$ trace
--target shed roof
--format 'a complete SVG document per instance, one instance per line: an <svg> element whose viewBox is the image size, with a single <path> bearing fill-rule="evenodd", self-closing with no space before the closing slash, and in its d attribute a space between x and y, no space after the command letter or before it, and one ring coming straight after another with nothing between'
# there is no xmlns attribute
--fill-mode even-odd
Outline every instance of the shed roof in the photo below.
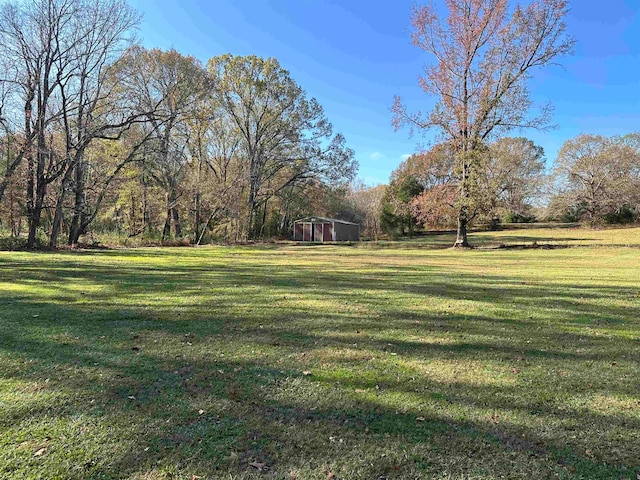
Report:
<svg viewBox="0 0 640 480"><path fill-rule="evenodd" d="M308 217L305 217L297 220L293 223L317 222L321 222L336 223L351 225L359 225L359 224L342 220L316 216L312 216Z"/></svg>

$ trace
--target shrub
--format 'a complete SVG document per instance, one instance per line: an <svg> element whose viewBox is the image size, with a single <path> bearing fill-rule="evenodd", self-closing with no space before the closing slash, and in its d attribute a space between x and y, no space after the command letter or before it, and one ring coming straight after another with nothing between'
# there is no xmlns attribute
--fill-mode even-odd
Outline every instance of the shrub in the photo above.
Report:
<svg viewBox="0 0 640 480"><path fill-rule="evenodd" d="M614 212L611 212L604 215L604 219L607 224L628 224L633 223L637 221L639 217L638 212L629 205L624 205Z"/></svg>
<svg viewBox="0 0 640 480"><path fill-rule="evenodd" d="M511 212L506 214L504 219L505 223L534 223L538 220L535 215L527 215L516 213Z"/></svg>

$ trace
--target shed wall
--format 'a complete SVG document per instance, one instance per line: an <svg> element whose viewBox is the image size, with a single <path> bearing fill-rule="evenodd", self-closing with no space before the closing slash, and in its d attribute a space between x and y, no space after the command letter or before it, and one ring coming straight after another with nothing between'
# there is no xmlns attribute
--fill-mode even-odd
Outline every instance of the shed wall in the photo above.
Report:
<svg viewBox="0 0 640 480"><path fill-rule="evenodd" d="M346 224L338 223L334 223L335 233L335 241L352 241L357 242L360 238L360 229L359 225Z"/></svg>

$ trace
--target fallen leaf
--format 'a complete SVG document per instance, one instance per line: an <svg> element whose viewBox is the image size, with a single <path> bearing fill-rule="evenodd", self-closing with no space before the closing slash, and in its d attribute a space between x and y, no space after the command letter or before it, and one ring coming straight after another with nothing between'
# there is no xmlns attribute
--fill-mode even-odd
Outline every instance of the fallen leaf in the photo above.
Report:
<svg viewBox="0 0 640 480"><path fill-rule="evenodd" d="M136 397L132 395L127 397L129 398L127 399L134 400L136 399Z"/></svg>
<svg viewBox="0 0 640 480"><path fill-rule="evenodd" d="M205 413L206 412L202 409L201 408L198 412L200 416L201 415Z"/></svg>
<svg viewBox="0 0 640 480"><path fill-rule="evenodd" d="M34 457L39 457L43 455L46 451L46 447L42 447L44 448L41 448L34 453Z"/></svg>
<svg viewBox="0 0 640 480"><path fill-rule="evenodd" d="M258 470L259 471L267 470L268 468L265 463L253 462L252 462L248 465Z"/></svg>
<svg viewBox="0 0 640 480"><path fill-rule="evenodd" d="M511 371L512 373L516 374L520 373L520 369L514 368L512 368Z"/></svg>
<svg viewBox="0 0 640 480"><path fill-rule="evenodd" d="M425 417L420 416L416 418L416 421L420 422L424 422L425 421Z"/></svg>
<svg viewBox="0 0 640 480"><path fill-rule="evenodd" d="M312 372L310 371L304 371L301 373L305 376L311 376L312 374Z"/></svg>

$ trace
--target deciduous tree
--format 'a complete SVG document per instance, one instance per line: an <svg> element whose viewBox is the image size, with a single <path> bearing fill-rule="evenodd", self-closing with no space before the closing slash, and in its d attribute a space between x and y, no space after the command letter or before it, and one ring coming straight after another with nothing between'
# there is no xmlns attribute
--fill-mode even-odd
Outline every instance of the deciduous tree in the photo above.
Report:
<svg viewBox="0 0 640 480"><path fill-rule="evenodd" d="M564 143L554 164L554 177L556 192L555 204L557 208L564 209L574 208L580 218L592 224L603 221L606 215L614 214L626 206L635 209L640 203L640 143L638 133L622 137L606 137L598 135L581 135Z"/></svg>
<svg viewBox="0 0 640 480"><path fill-rule="evenodd" d="M507 0L447 0L448 17L442 18L433 4L414 7L412 17L413 43L431 55L433 62L427 66L420 82L421 88L438 100L428 114L410 113L397 96L393 108L396 129L407 123L420 129L437 129L443 140L454 148L458 177L458 233L455 246L468 246L467 232L473 193L469 189L470 178L478 174L477 165L482 162L484 145L492 139L516 127L541 128L548 124L550 110L548 106L542 108L538 115L529 116L532 104L528 88L528 81L535 69L549 65L571 52L574 42L565 32L564 18L567 12L567 2L563 0L535 0L524 6L510 4Z"/></svg>
<svg viewBox="0 0 640 480"><path fill-rule="evenodd" d="M351 180L357 167L353 151L346 146L344 137L340 134L333 135L332 127L316 99L307 97L304 91L279 64L275 58L264 59L254 56L241 57L225 55L209 60L208 69L215 86L216 100L236 129L240 137L241 154L246 162L248 175L247 204L248 216L244 228L246 236L253 237L260 233L259 210L266 212L266 202L282 189L313 178L329 183Z"/></svg>

